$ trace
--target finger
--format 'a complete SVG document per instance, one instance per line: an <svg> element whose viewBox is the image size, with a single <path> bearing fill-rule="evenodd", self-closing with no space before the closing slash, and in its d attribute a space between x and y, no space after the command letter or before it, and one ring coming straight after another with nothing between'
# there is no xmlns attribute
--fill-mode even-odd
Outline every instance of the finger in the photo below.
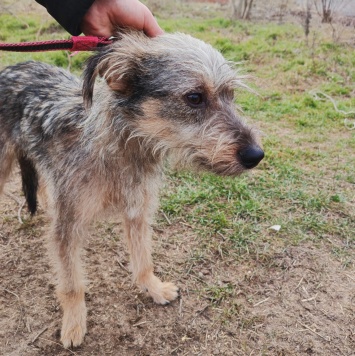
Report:
<svg viewBox="0 0 355 356"><path fill-rule="evenodd" d="M156 20L150 11L149 11L147 7L146 10L144 14L144 25L143 30L147 36L151 37L155 37L163 34L164 32L160 27Z"/></svg>

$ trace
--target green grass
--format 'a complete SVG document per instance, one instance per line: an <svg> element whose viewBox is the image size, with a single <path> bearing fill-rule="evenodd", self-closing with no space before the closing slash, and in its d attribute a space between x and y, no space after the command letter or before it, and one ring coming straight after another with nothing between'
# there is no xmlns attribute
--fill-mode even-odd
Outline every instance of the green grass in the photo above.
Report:
<svg viewBox="0 0 355 356"><path fill-rule="evenodd" d="M261 126L264 134L263 142L266 154L265 159L255 174L234 179L217 177L206 174L198 178L188 173L171 175L174 188L163 196L162 208L172 221L185 220L200 233L201 237L209 240L219 234L230 240L232 249L244 253L258 250L267 243L284 246L306 240L317 242L335 239L347 241L345 249L354 247L355 229L355 189L354 185L355 169L355 149L354 144L355 130L351 131L344 126L344 115L336 111L329 100L317 100L310 90L316 89L333 97L341 111L355 111L354 86L355 75L354 64L355 57L353 49L345 45L334 44L327 38L312 49L306 45L301 27L290 25L240 23L222 19L187 21L175 20L162 22L169 30L187 32L214 45L230 60L243 63L244 68L261 82L257 88L261 95L256 96L246 92L237 93L237 101L255 126ZM272 233L268 228L275 224L282 225L279 233Z"/></svg>
<svg viewBox="0 0 355 356"><path fill-rule="evenodd" d="M15 17L9 14L0 14L0 26L1 30L0 39L1 42L18 42L46 40L68 39L71 36L63 30L55 21L48 18L44 20L39 16L32 14L29 16L19 15ZM19 62L29 60L42 61L54 65L69 68L74 72L78 73L81 71L83 63L88 56L88 53L80 53L70 58L66 51L57 51L55 52L22 53L12 52L0 52L0 66L7 66Z"/></svg>
<svg viewBox="0 0 355 356"><path fill-rule="evenodd" d="M316 89L330 95L336 102L341 111L355 111L355 56L353 48L323 37L319 33L317 45L307 47L301 26L291 25L259 24L236 22L222 18L196 19L178 18L166 19L160 18L160 23L166 31L177 31L189 33L210 43L221 51L229 60L241 62L246 71L257 78L253 86L259 91L260 97L243 91L237 93L237 101L254 126L261 128L266 157L255 173L237 178L221 178L208 174L172 173L162 194L161 208L172 223L177 224L181 221L188 223L201 239L201 246L210 246L210 241L221 235L228 243L228 248L241 253L258 251L268 244L281 247L307 240L317 243L334 239L342 241L343 247L333 251L335 256L343 256L343 252L354 248L355 235L355 130L351 130L344 125L345 116L335 110L330 100L317 100L310 90ZM14 17L9 15L0 15L1 41L9 42L42 39L60 39L68 36L54 21L39 19L35 15ZM87 54L70 57L64 51L32 54L0 53L0 67L29 59L40 60L59 66L66 67L79 74ZM217 301L230 292L228 288L218 289L207 291L212 299ZM275 233L268 228L276 224L281 225L281 230ZM354 121L355 117L350 115L346 118ZM158 223L164 224L162 217Z"/></svg>

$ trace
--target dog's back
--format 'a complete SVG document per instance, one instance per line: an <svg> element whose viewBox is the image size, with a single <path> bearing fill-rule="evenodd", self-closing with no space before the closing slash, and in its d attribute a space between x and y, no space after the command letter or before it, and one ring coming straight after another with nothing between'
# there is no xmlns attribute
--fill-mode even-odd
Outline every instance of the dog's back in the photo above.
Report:
<svg viewBox="0 0 355 356"><path fill-rule="evenodd" d="M15 141L18 145L25 144L31 144L31 139L40 139L45 142L47 138L52 138L52 136L69 129L75 122L74 118L81 119L83 112L81 85L80 81L69 73L59 68L54 67L47 64L36 62L26 62L11 66L6 68L0 72L0 124L2 136L6 135L8 139ZM57 112L56 116L52 114L54 107ZM57 116L62 120L55 120ZM31 136L28 140L24 138ZM30 142L23 142L23 140L27 140Z"/></svg>
<svg viewBox="0 0 355 356"><path fill-rule="evenodd" d="M79 80L64 70L40 62L26 62L5 68L0 74L0 193L14 163L17 158L21 172L23 190L31 214L36 213L37 203L38 176L34 162L42 155L42 163L45 157L50 157L45 152L53 148L53 138L57 138L57 144L67 141L68 133L77 131L77 124L82 119L84 110L82 102L81 85ZM73 105L68 105L69 101Z"/></svg>

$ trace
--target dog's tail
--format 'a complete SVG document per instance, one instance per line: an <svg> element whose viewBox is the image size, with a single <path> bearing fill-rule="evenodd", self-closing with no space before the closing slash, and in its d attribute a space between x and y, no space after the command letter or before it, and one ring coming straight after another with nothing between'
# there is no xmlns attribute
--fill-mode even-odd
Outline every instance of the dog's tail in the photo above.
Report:
<svg viewBox="0 0 355 356"><path fill-rule="evenodd" d="M22 183L22 187L27 203L28 208L32 216L36 213L37 209L37 201L38 179L38 175L36 170L31 160L23 153L18 153L18 160L21 172Z"/></svg>

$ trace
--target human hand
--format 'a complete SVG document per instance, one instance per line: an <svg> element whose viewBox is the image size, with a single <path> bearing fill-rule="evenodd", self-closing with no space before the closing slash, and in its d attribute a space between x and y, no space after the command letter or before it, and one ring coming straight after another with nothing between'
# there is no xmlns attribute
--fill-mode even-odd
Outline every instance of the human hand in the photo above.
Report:
<svg viewBox="0 0 355 356"><path fill-rule="evenodd" d="M109 37L113 34L116 27L120 26L125 27L129 27L144 31L148 36L153 37L163 34L163 30L159 26L157 22L148 8L138 0L95 0L83 18L81 25L82 32L86 35Z"/></svg>

